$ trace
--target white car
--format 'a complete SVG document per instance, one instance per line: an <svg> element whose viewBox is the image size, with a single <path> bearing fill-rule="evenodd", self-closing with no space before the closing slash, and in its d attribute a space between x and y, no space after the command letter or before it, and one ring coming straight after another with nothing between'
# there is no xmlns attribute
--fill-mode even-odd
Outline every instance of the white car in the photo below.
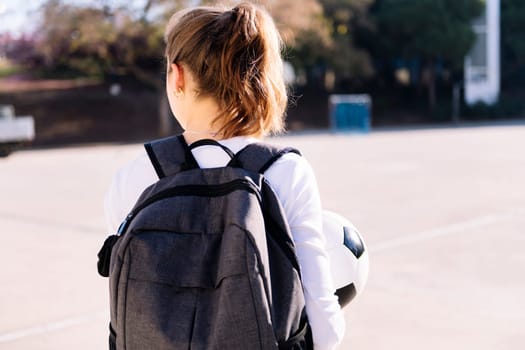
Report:
<svg viewBox="0 0 525 350"><path fill-rule="evenodd" d="M14 107L9 105L0 105L0 157L5 157L24 143L32 141L35 137L34 120L32 116L27 116L15 117Z"/></svg>

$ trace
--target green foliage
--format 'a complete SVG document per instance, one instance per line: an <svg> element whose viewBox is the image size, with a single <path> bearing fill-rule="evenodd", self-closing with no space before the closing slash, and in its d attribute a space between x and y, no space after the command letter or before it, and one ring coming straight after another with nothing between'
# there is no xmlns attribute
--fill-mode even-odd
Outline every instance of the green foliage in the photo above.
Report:
<svg viewBox="0 0 525 350"><path fill-rule="evenodd" d="M345 77L369 77L373 71L368 53L355 47L353 32L353 23L359 18L365 17L372 0L322 0L325 15L329 24L333 43L332 48L329 52L328 61L330 66L336 74Z"/></svg>
<svg viewBox="0 0 525 350"><path fill-rule="evenodd" d="M180 0L176 1L164 0L147 0L142 9L101 7L96 5L76 5L65 3L59 0L48 0L43 7L41 23L37 31L40 37L38 50L43 58L48 71L60 67L90 75L131 74L150 85L154 85L161 89L163 84L159 74L163 64L163 32L168 19L178 9L191 5L210 5L226 2L214 0ZM317 0L305 0L300 2L293 0L278 1L268 0L259 0L272 14L287 44L300 47L298 51L307 55L294 55L298 66L305 65L301 60L305 58L305 62L311 61L312 56L326 52L329 34L322 15L322 8Z"/></svg>
<svg viewBox="0 0 525 350"><path fill-rule="evenodd" d="M310 78L310 82L317 79L317 83L324 83L324 71L331 71L336 78L336 84L346 79L367 77L371 76L373 71L370 58L366 51L356 48L353 38L353 22L359 18L365 17L369 6L373 0L319 0L322 11L315 16L316 24L299 33L289 56L287 57L295 67L307 73Z"/></svg>
<svg viewBox="0 0 525 350"><path fill-rule="evenodd" d="M437 64L451 76L458 76L457 72L461 71L465 57L475 41L475 35L472 29L472 21L481 14L484 8L484 0L376 0L370 10L370 21L357 22L357 32L358 42L374 57L376 65L382 66L380 72L383 80L396 84L395 73L396 65L395 60L399 60L419 62L417 71L411 71L411 81L427 89L428 109L431 115L438 102L436 85L439 79Z"/></svg>
<svg viewBox="0 0 525 350"><path fill-rule="evenodd" d="M525 2L521 0L503 0L501 3L501 36L502 58L502 70L503 84L511 83L507 85L522 84L525 80Z"/></svg>
<svg viewBox="0 0 525 350"><path fill-rule="evenodd" d="M407 58L418 57L426 59L441 58L456 67L461 66L464 58L473 44L475 39L470 22L482 13L484 2L480 0L377 0L374 9L374 15L378 35L376 39L379 43L382 52L390 57L400 57Z"/></svg>
<svg viewBox="0 0 525 350"><path fill-rule="evenodd" d="M57 0L50 0L44 3L41 22L37 31L40 38L37 49L42 56L47 70L51 71L61 67L66 70L77 71L90 76L99 76L119 74L131 74L148 83L160 85L160 79L151 77L148 72L159 72L162 62L163 28L167 18L164 14L172 11L179 2L171 2L160 0L149 0L140 11L124 8L115 8L85 5L85 6L67 4ZM150 15L153 11L161 14L156 16Z"/></svg>
<svg viewBox="0 0 525 350"><path fill-rule="evenodd" d="M18 73L22 71L23 70L20 66L15 64L10 61L9 60L0 58L0 78L2 78L10 76Z"/></svg>

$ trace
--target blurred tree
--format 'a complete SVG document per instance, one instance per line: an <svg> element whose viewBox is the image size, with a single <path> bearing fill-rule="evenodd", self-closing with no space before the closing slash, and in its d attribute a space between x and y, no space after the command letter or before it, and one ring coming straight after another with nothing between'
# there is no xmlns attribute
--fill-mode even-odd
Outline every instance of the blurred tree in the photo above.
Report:
<svg viewBox="0 0 525 350"><path fill-rule="evenodd" d="M172 123L165 95L162 69L164 65L163 52L163 29L169 14L173 13L176 9L186 5L187 1L147 0L141 8L121 7L110 8L102 2L84 6L68 4L58 0L48 0L43 6L41 23L36 31L39 37L37 48L43 57L46 67L72 69L91 76L95 75L111 79L117 76L130 75L159 92L159 129L161 134L167 134L171 129Z"/></svg>
<svg viewBox="0 0 525 350"><path fill-rule="evenodd" d="M502 82L504 86L508 83L512 84L515 83L521 85L525 80L525 2L522 0L503 0L501 3L501 34L502 62Z"/></svg>
<svg viewBox="0 0 525 350"><path fill-rule="evenodd" d="M358 48L355 45L353 28L355 22L367 16L368 10L373 0L321 0L323 7L325 16L329 25L332 42L331 49L328 53L327 62L339 81L344 82L350 79L355 80L361 78L370 77L373 73L370 57L366 51Z"/></svg>
<svg viewBox="0 0 525 350"><path fill-rule="evenodd" d="M117 70L126 73L131 73L153 83L143 72L152 67L156 68L163 53L163 44L162 39L164 27L171 14L177 9L188 5L211 4L219 2L207 0L196 1L186 0L171 1L167 0L147 0L141 9L132 9L125 7L112 8L108 6L100 6L107 1L100 1L92 5L74 5L65 3L59 0L48 0L43 7L41 23L37 31L40 38L38 48L49 67L63 66L73 68L84 73L103 75ZM292 0L281 1L262 0L256 1L266 7L274 17L286 43L294 46L305 33L317 33L323 29L321 23L322 9L316 0L307 0L300 2Z"/></svg>
<svg viewBox="0 0 525 350"><path fill-rule="evenodd" d="M311 85L319 84L330 89L334 86L340 85L351 78L355 79L370 76L373 72L371 62L367 52L355 47L353 37L353 21L367 14L367 9L374 0L321 0L311 3L312 8L317 2L317 7L310 18L314 19L308 26L304 26L302 31L299 31L290 51L289 58L296 68L305 72Z"/></svg>
<svg viewBox="0 0 525 350"><path fill-rule="evenodd" d="M465 57L475 40L475 36L472 30L471 21L482 13L484 6L484 0L376 0L370 10L371 20L362 27L360 42L379 60L406 59L418 59L422 62L421 79L417 80L427 88L429 109L432 110L436 104L436 66L439 62L452 69L461 69Z"/></svg>
<svg viewBox="0 0 525 350"><path fill-rule="evenodd" d="M112 8L105 6L78 6L64 3L58 0L49 0L44 4L42 20L37 30L39 38L38 48L45 60L46 65L53 67L64 67L71 68L89 75L104 75L117 73L132 74L145 82L155 86L159 83L149 75L150 71L158 71L162 56L162 33L163 19L148 15L154 6L163 6L168 1L156 0L147 1L142 9L130 9L122 7Z"/></svg>
<svg viewBox="0 0 525 350"><path fill-rule="evenodd" d="M49 0L43 5L42 20L37 30L38 36L38 50L44 58L45 64L49 67L63 67L87 74L108 77L116 75L131 75L159 91L159 121L161 134L169 134L172 124L165 94L162 68L164 64L163 51L163 33L165 24L173 12L188 5L213 4L220 1L200 0L146 0L141 8L135 8L130 6L110 7L107 1L101 0L89 5L75 5L56 0ZM303 37L323 38L322 8L316 0L306 0L302 1L288 0L277 1L267 0L254 1L268 8L274 17L286 43L293 45L303 42ZM320 46L316 51L323 51ZM239 1L229 1L234 4Z"/></svg>
<svg viewBox="0 0 525 350"><path fill-rule="evenodd" d="M35 46L35 38L31 35L24 34L24 35L16 37L8 33L4 34L0 34L0 61L4 58L11 60L15 65L30 67L34 66L39 61L39 55L36 51Z"/></svg>

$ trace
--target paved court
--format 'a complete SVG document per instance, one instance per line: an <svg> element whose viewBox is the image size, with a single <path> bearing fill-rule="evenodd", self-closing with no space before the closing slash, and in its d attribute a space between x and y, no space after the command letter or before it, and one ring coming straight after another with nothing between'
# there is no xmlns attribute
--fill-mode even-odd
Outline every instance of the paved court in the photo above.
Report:
<svg viewBox="0 0 525 350"><path fill-rule="evenodd" d="M347 215L363 233L370 251L371 267L369 281L364 294L346 309L348 334L342 349L391 350L440 349L523 349L525 342L525 136L525 125L411 131L375 132L369 135L307 134L271 139L275 143L292 145L300 148L316 170L325 207ZM102 206L102 197L114 170L141 151L141 145L99 145L99 146L17 152L0 163L0 350L106 349L107 325L107 281L96 274L96 253L106 234Z"/></svg>

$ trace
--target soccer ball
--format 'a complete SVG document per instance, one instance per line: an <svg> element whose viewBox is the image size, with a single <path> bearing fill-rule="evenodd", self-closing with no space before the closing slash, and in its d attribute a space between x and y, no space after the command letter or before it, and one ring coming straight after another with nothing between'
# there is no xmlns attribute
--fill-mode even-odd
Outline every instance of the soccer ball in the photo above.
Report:
<svg viewBox="0 0 525 350"><path fill-rule="evenodd" d="M365 243L361 235L351 222L338 214L324 209L323 214L323 229L326 240L326 248L330 261L332 278L341 307L345 307L359 294L363 291L368 277L369 265L369 258Z"/></svg>

